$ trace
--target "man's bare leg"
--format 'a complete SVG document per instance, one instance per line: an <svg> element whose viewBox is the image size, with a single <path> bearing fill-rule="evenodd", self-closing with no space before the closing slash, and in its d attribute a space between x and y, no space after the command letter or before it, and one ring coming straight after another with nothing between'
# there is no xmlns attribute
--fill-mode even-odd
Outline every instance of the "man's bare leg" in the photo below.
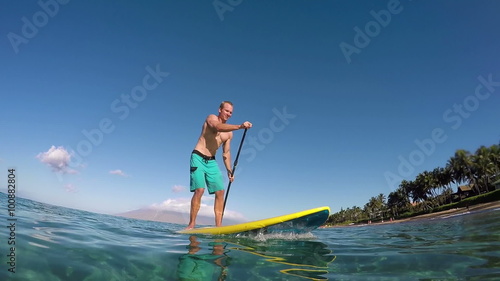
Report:
<svg viewBox="0 0 500 281"><path fill-rule="evenodd" d="M191 229L195 227L196 223L196 219L199 209L200 209L201 199L204 192L204 188L199 188L194 191L193 196L191 200L190 216L190 220L189 225L185 228L187 229Z"/></svg>
<svg viewBox="0 0 500 281"><path fill-rule="evenodd" d="M222 225L222 221L224 198L224 190L220 190L215 192L215 202L214 206L215 218L215 225L218 227Z"/></svg>

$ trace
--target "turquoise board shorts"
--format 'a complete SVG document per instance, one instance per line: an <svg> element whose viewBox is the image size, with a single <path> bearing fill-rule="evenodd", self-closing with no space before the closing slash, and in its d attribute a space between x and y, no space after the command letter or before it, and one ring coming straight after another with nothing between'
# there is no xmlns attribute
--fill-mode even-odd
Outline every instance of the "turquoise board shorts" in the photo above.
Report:
<svg viewBox="0 0 500 281"><path fill-rule="evenodd" d="M210 158L206 156L201 156L202 154L196 151L191 154L190 165L190 191L193 192L198 188L208 188L209 194L213 194L217 191L224 189L223 180L218 164L214 157Z"/></svg>

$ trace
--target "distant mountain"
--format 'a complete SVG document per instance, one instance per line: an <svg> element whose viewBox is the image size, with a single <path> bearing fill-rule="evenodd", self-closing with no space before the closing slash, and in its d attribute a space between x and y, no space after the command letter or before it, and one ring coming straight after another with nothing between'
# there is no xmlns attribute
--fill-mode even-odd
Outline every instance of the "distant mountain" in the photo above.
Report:
<svg viewBox="0 0 500 281"><path fill-rule="evenodd" d="M189 222L189 215L188 213L165 210L162 210L157 208L147 207L148 208L143 208L118 214L115 215L118 216L136 219L154 221L172 223L179 224L183 224L187 225ZM197 220L197 225L214 225L214 217L198 215ZM224 218L223 225L228 225L237 224L245 221L241 221L228 218Z"/></svg>

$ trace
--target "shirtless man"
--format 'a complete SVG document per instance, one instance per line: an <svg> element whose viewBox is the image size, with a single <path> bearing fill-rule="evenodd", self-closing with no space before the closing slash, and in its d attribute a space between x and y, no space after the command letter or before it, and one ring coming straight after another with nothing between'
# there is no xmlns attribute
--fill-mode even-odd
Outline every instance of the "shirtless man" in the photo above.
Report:
<svg viewBox="0 0 500 281"><path fill-rule="evenodd" d="M230 101L225 101L220 104L218 116L212 114L207 117L202 127L202 131L197 143L191 155L190 166L190 189L193 194L190 211L190 222L186 229L191 229L195 227L197 214L200 208L201 199L206 185L210 194L215 194L215 200L214 209L216 226L221 226L224 200L224 189L222 175L215 158L217 149L222 145L223 147L223 161L226 168L229 180L233 181L230 150L230 142L233 136L232 131L240 129L247 129L252 127L251 123L247 121L240 125L225 124L233 113L233 105Z"/></svg>

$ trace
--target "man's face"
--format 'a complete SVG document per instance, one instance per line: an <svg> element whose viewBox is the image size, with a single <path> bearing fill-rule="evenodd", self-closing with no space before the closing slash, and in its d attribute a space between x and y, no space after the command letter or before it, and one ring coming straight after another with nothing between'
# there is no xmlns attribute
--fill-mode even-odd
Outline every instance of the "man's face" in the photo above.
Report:
<svg viewBox="0 0 500 281"><path fill-rule="evenodd" d="M229 104L225 103L222 109L219 109L219 116L221 119L221 120L225 122L226 121L232 116L233 106Z"/></svg>

